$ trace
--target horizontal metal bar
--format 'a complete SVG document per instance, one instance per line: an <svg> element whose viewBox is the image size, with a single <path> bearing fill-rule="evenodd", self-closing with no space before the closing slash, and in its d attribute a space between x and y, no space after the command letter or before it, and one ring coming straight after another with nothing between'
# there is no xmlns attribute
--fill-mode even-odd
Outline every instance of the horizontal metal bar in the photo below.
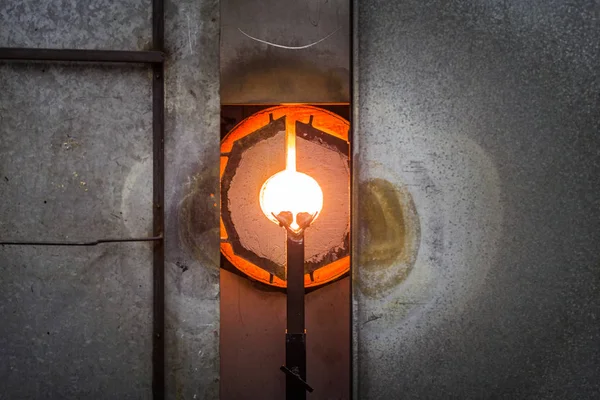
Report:
<svg viewBox="0 0 600 400"><path fill-rule="evenodd" d="M164 240L162 235L160 236L136 238L107 238L94 241L0 241L0 245L18 246L19 245L44 246L94 246L99 244L108 243L138 242L159 241Z"/></svg>
<svg viewBox="0 0 600 400"><path fill-rule="evenodd" d="M158 51L128 51L80 49L54 49L32 48L0 48L0 60L19 60L42 61L65 61L78 62L123 63L163 63L165 58L164 52Z"/></svg>

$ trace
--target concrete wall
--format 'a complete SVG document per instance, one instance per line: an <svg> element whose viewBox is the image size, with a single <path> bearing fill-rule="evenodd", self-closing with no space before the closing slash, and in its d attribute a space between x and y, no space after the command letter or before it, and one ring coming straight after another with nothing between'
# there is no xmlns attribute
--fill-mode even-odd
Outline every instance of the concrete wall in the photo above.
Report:
<svg viewBox="0 0 600 400"><path fill-rule="evenodd" d="M355 156L357 197L354 290L356 347L355 382L359 398L592 398L598 396L600 313L598 153L598 5L592 2L406 1L362 1L354 6L358 18ZM0 237L19 239L92 239L105 236L150 233L150 79L144 67L102 67L13 63L0 65ZM0 356L1 398L148 398L150 389L150 248L146 243L81 249L0 248ZM167 258L168 390L170 398L218 398L219 311L217 212L211 194L218 197L218 8L215 1L167 2ZM149 48L151 11L146 1L98 2L7 1L0 4L0 46L20 46L137 49ZM390 220L390 233L403 221L396 210L403 210L412 238L399 254L397 233L389 243L378 227ZM380 200L380 217L361 218L360 201L374 191Z"/></svg>
<svg viewBox="0 0 600 400"><path fill-rule="evenodd" d="M93 240L105 237L151 236L152 215L151 76L148 67L4 63L0 65L0 238L19 240ZM89 248L0 247L0 360L1 398L151 398L151 370L152 244L112 244ZM219 316L218 181L219 122L218 67L219 10L217 1L165 2L166 24L165 44L168 55L166 70L166 307L167 389L169 398L217 398L219 385ZM0 46L134 50L149 49L151 40L151 2L139 0L118 1L99 0L82 2L5 1L0 4ZM193 244L186 240L187 219L182 216L183 198L194 198L197 235Z"/></svg>
<svg viewBox="0 0 600 400"><path fill-rule="evenodd" d="M401 398L594 398L600 396L600 356L599 289L600 191L598 74L600 33L597 2L529 1L405 1L355 1L357 22L355 160L356 178L354 300L356 337L355 396L366 399ZM413 199L420 227L420 244L412 270L403 280L392 279L406 269L404 253L388 262L395 245L380 239L381 253L374 253L371 234L394 217L393 198L404 208ZM391 184L380 212L369 216L361 209L365 188L383 186L382 179ZM365 254L378 254L376 261L362 258ZM372 288L376 273L382 284Z"/></svg>

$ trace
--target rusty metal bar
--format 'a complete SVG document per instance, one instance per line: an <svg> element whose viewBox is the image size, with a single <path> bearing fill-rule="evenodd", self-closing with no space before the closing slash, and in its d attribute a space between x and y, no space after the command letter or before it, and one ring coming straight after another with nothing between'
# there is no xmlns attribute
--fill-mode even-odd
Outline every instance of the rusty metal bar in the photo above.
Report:
<svg viewBox="0 0 600 400"><path fill-rule="evenodd" d="M164 232L164 182L165 178L164 163L164 105L165 101L164 76L164 63L154 63L152 67L153 73L152 77L153 151L153 234L162 236ZM164 310L165 306L164 291L164 263L165 251L164 240L155 243L153 253L153 343L152 366L152 391L154 400L161 400L165 398L165 343L164 339L165 327L165 321ZM152 0L152 34L153 50L162 53L164 46L164 0Z"/></svg>
<svg viewBox="0 0 600 400"><path fill-rule="evenodd" d="M163 63L165 59L165 54L161 51L126 51L104 50L82 49L55 49L33 48L0 48L0 60L46 61L81 62L122 63Z"/></svg>
<svg viewBox="0 0 600 400"><path fill-rule="evenodd" d="M137 238L106 238L93 241L0 241L0 245L18 246L22 245L35 246L95 246L100 244L111 243L141 242L157 241L158 242L163 240L162 234L158 236Z"/></svg>

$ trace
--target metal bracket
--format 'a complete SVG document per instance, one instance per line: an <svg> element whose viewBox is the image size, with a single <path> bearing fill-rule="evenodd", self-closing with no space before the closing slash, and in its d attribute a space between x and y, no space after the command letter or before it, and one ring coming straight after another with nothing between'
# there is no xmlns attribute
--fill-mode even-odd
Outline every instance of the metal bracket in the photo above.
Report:
<svg viewBox="0 0 600 400"><path fill-rule="evenodd" d="M287 375L292 377L298 380L298 382L302 384L307 391L312 393L314 389L303 379L301 377L299 374L293 371L285 366L281 366L280 369L283 372Z"/></svg>

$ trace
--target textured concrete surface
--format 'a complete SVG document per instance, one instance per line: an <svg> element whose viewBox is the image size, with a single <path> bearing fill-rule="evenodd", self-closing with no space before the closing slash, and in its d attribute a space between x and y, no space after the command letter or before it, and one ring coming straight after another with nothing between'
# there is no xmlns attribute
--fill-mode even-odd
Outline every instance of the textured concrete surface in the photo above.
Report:
<svg viewBox="0 0 600 400"><path fill-rule="evenodd" d="M151 398L151 304L152 298L151 257L150 244L130 244L88 248L47 248L33 247L5 248L0 250L0 312L2 323L0 330L0 376L2 380L0 399L50 399L61 398L128 399Z"/></svg>
<svg viewBox="0 0 600 400"><path fill-rule="evenodd" d="M355 394L360 398L593 398L600 396L599 374L600 308L599 206L600 148L598 141L599 42L598 3L590 2L534 1L530 2L430 1L379 2L361 1L358 6L357 131L354 144L357 185L365 185L373 178L384 179L412 196L420 220L421 242L413 270L404 281L371 294L361 291L361 264L355 264L354 318L358 343L355 370ZM373 221L354 215L357 230L356 259L370 250L366 235Z"/></svg>
<svg viewBox="0 0 600 400"><path fill-rule="evenodd" d="M166 48L169 55L166 67L166 94L167 98L166 129L166 252L167 388L169 399L215 399L219 397L219 196L219 124L220 106L218 90L219 10L218 1L190 1L166 2ZM190 215L184 206L189 199L193 200L193 211ZM189 224L193 224L193 230L188 230ZM194 232L190 241L189 232Z"/></svg>
<svg viewBox="0 0 600 400"><path fill-rule="evenodd" d="M0 237L4 239L59 240L85 240L113 236L146 236L151 234L152 150L150 71L145 67L9 63L0 65ZM0 249L0 348L2 388L0 398L151 398L151 351L152 261L150 244L117 244L78 249L25 247ZM168 57L166 68L167 115L166 134L166 257L167 389L170 398L218 398L218 332L219 316L218 257L218 154L219 150L218 43L218 2L166 2L166 46ZM138 50L149 48L151 7L149 2L59 2L10 1L0 3L0 46L118 49ZM194 186L202 222L194 250L179 240L181 201Z"/></svg>
<svg viewBox="0 0 600 400"><path fill-rule="evenodd" d="M222 0L221 5L221 99L223 103L273 104L299 102L349 102L349 63L350 59L349 24L349 2L345 0L268 1ZM260 40L282 46L307 48L295 49L277 47L249 38L246 34ZM316 45L310 45L326 38Z"/></svg>
<svg viewBox="0 0 600 400"><path fill-rule="evenodd" d="M3 47L64 48L89 49L142 50L151 49L151 4L146 0L126 0L115 2L108 0L70 1L64 0L42 1L30 0L8 0L0 2L0 20L2 24L0 31L0 42Z"/></svg>
<svg viewBox="0 0 600 400"><path fill-rule="evenodd" d="M594 2L535 1L528 2L430 1L381 2L363 1L359 3L358 131L354 145L359 185L377 177L393 183L399 193L410 193L420 221L421 242L413 270L405 280L368 295L356 284L355 300L358 338L357 391L361 398L593 398L598 396L600 311L597 243L600 239L598 138L598 5ZM20 239L52 234L57 238L90 238L95 231L103 235L148 232L150 156L149 78L143 69L1 64L1 236ZM150 245L138 244L86 249L1 248L1 343L3 396L49 398L146 398L150 387ZM218 196L218 119L218 7L216 2L167 2L167 48L171 58L167 65L167 255L168 391L173 398L216 398L218 390L218 228L213 196ZM149 43L149 7L143 2L8 2L0 4L0 46L19 46L142 49ZM184 241L180 205L189 193L195 193L197 237ZM357 241L357 255L368 249L368 242ZM365 220L359 226L359 239L370 221ZM345 93L333 85L328 92ZM304 44L294 37L287 44Z"/></svg>
<svg viewBox="0 0 600 400"><path fill-rule="evenodd" d="M2 205L0 209L2 237L18 240L94 240L103 237L147 236L151 229L152 220L151 205L151 125L150 84L147 71L142 67L105 68L90 66L60 66L56 65L12 63L0 66L2 88L0 108L2 141L0 145L2 184ZM138 179L143 176L150 185L139 185Z"/></svg>
<svg viewBox="0 0 600 400"><path fill-rule="evenodd" d="M136 175L151 175L151 163L145 169L137 166L151 156L149 83L145 69L136 68L108 69L95 67L6 64L0 67L0 79L3 89L0 95L0 173L2 177L0 217L0 238L20 240L93 240L105 237L147 236L151 231L151 186L136 186L131 178ZM151 248L149 244L113 244L94 248L4 247L0 249L0 313L3 323L0 327L3 389L2 398L77 398L82 397L113 398L115 392L124 398L149 397L151 381Z"/></svg>

